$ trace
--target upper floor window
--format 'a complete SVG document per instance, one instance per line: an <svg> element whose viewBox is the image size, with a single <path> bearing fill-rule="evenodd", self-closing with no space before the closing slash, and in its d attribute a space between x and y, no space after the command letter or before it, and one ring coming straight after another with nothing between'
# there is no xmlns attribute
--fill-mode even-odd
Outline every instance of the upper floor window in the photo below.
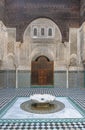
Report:
<svg viewBox="0 0 85 130"><path fill-rule="evenodd" d="M33 36L37 36L38 35L38 31L37 28L34 28L33 32Z"/></svg>
<svg viewBox="0 0 85 130"><path fill-rule="evenodd" d="M43 28L41 28L41 36L44 36L45 34L45 29Z"/></svg>
<svg viewBox="0 0 85 130"><path fill-rule="evenodd" d="M49 28L48 31L48 36L52 36L53 35L52 32L52 28Z"/></svg>
<svg viewBox="0 0 85 130"><path fill-rule="evenodd" d="M53 38L55 33L54 27L53 27L49 25L50 26L46 25L41 26L40 24L38 25L33 25L32 27L31 36L36 39L37 38Z"/></svg>

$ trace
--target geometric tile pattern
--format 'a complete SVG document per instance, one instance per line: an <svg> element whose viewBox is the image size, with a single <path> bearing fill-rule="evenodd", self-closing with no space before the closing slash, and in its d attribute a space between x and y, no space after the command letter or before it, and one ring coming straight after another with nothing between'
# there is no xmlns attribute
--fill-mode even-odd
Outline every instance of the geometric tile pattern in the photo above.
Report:
<svg viewBox="0 0 85 130"><path fill-rule="evenodd" d="M70 89L62 88L17 88L19 89L11 88L3 88L5 89L0 89L0 109L1 109L10 102L13 98L18 97L25 97L29 96L33 94L51 94L55 96L69 97L73 99L78 105L82 107L83 110L85 110L85 88L68 88ZM0 125L0 130L85 130L85 122L33 122L35 123L29 122L20 122L22 123L18 122L14 123L15 122L1 122Z"/></svg>
<svg viewBox="0 0 85 130"><path fill-rule="evenodd" d="M0 123L0 129L3 130L84 130L85 126L85 123L45 123L41 122L43 123Z"/></svg>

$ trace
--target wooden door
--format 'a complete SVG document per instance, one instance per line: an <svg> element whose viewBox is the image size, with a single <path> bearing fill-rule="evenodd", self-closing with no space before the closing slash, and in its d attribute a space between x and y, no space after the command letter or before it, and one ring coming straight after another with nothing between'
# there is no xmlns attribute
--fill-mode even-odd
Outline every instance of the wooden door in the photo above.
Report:
<svg viewBox="0 0 85 130"><path fill-rule="evenodd" d="M32 61L31 68L31 84L34 85L53 85L53 81L54 77L53 74L54 76L54 69L53 65L54 67L53 61L49 61L49 59L44 56L40 56L40 57L35 60L37 61Z"/></svg>

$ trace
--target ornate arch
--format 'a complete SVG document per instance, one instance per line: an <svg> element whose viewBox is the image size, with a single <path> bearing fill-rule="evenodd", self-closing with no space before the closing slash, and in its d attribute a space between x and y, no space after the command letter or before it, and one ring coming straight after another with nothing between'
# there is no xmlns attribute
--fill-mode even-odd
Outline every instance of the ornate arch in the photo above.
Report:
<svg viewBox="0 0 85 130"><path fill-rule="evenodd" d="M40 20L44 21L48 21L48 23L50 23L54 25L56 27L58 35L59 41L62 42L62 30L59 25L58 26L55 22L48 18L40 18L36 19L33 19L35 20L31 21L29 25L24 28L23 40L25 40L25 37L28 31L30 26L34 23L36 23Z"/></svg>

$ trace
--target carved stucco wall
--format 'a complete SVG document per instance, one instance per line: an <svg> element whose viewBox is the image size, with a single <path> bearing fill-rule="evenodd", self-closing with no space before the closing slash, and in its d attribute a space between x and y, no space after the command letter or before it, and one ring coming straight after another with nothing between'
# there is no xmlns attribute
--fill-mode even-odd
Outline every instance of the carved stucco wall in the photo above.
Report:
<svg viewBox="0 0 85 130"><path fill-rule="evenodd" d="M7 31L5 26L2 22L1 20L0 23L0 68L2 66L4 59L4 58L6 54L6 50L7 46L6 45L8 42L8 36Z"/></svg>
<svg viewBox="0 0 85 130"><path fill-rule="evenodd" d="M24 45L25 53L27 61L29 61L29 65L30 65L32 60L35 60L38 56L42 55L46 56L51 60L53 60L55 64L55 69L56 67L56 63L58 67L58 65L61 65L60 63L62 62L62 67L64 65L66 60L65 57L66 59L65 55L66 47L65 43L62 43L62 36L60 30L56 24L52 21L49 19L44 18L40 18L38 19L33 21L27 28L24 33L24 43L23 43ZM46 30L47 28L52 27L53 29L53 36L52 38L46 37L42 37L44 38L40 37L34 38L32 36L32 30L33 32L32 27L35 26L40 28L45 27Z"/></svg>
<svg viewBox="0 0 85 130"><path fill-rule="evenodd" d="M10 28L11 27L16 27L16 34L17 32L16 38L18 42L23 41L23 35L25 30L30 23L31 22L37 18L48 18L54 21L59 27L61 31L62 35L62 41L64 42L69 40L69 27L79 27L80 15L80 0L42 0L44 1L40 0L0 0L0 1L5 1L5 6L4 21L5 25ZM0 14L2 17L2 14L0 10ZM2 2L1 3L2 6Z"/></svg>
<svg viewBox="0 0 85 130"><path fill-rule="evenodd" d="M5 9L5 0L0 0L0 20L4 21Z"/></svg>
<svg viewBox="0 0 85 130"><path fill-rule="evenodd" d="M80 61L84 63L82 64L85 64L85 23L83 23L79 29L79 33L78 31L79 35L80 39L79 38L80 48Z"/></svg>
<svg viewBox="0 0 85 130"><path fill-rule="evenodd" d="M82 24L85 20L85 0L80 0L80 22L81 26Z"/></svg>
<svg viewBox="0 0 85 130"><path fill-rule="evenodd" d="M16 29L14 28L6 28L6 32L5 32L7 35L7 37L3 37L5 36L2 37L5 39L4 54L4 55L2 63L2 69L14 69L15 67L15 49L16 35Z"/></svg>
<svg viewBox="0 0 85 130"><path fill-rule="evenodd" d="M0 68L3 69L15 69L16 67L22 70L31 70L31 61L36 59L38 56L43 55L47 56L49 59L54 61L54 64L55 70L66 70L66 67L70 65L69 69L71 69L72 67L76 68L76 70L79 65L83 70L82 65L82 61L84 61L85 60L85 56L84 51L85 53L85 47L84 43L85 43L84 39L85 29L85 23L82 24L81 28L70 28L69 31L69 42L66 42L62 43L62 36L59 28L52 20L44 18L40 18L31 22L26 29L23 36L24 41L23 43L19 42L16 42L16 29L14 28L6 28L4 24L1 21L0 24L0 46ZM32 35L32 27L35 26L35 25L40 27L46 27L44 28L53 27L54 29L54 34L52 38L47 38L49 37L43 38L33 38ZM75 60L75 64L74 62Z"/></svg>

